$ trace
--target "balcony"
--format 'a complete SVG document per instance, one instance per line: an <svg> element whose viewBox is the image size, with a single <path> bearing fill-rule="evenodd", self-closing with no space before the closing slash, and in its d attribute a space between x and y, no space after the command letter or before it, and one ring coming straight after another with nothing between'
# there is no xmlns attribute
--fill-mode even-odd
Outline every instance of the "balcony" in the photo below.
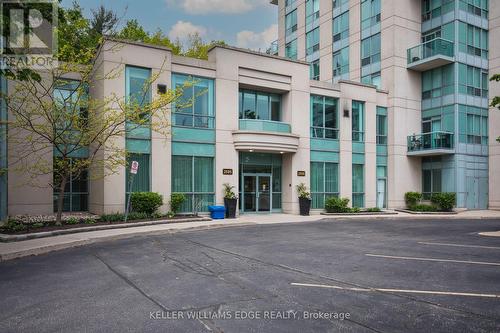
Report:
<svg viewBox="0 0 500 333"><path fill-rule="evenodd" d="M297 151L299 143L299 136L291 133L291 126L286 123L274 121L247 119L239 119L239 130L233 132L233 141L236 150L242 151L284 153L293 153Z"/></svg>
<svg viewBox="0 0 500 333"><path fill-rule="evenodd" d="M278 55L278 40L276 40L272 42L270 46L266 51L267 54L274 55Z"/></svg>
<svg viewBox="0 0 500 333"><path fill-rule="evenodd" d="M407 156L431 156L448 154L452 154L455 152L454 147L454 134L449 132L445 132L439 131L440 132L435 132L419 134L414 134L407 137Z"/></svg>
<svg viewBox="0 0 500 333"><path fill-rule="evenodd" d="M424 71L432 69L454 62L454 43L450 41L441 38L437 38L427 42L411 48L407 50L407 68L416 71Z"/></svg>

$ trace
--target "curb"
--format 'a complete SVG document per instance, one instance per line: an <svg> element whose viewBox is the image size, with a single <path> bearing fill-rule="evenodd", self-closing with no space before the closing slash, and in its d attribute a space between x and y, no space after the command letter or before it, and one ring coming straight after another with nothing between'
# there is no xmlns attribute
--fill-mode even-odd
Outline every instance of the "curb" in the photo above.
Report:
<svg viewBox="0 0 500 333"><path fill-rule="evenodd" d="M21 241L63 235L75 234L85 232L106 230L119 229L123 229L135 227L170 224L189 222L200 222L213 221L209 218L184 218L186 219L164 220L137 222L136 223L132 222L128 223L103 225L64 229L51 231L34 233L16 235L4 234L0 234L0 242L4 242L4 243Z"/></svg>
<svg viewBox="0 0 500 333"><path fill-rule="evenodd" d="M459 213L455 211L449 212L426 212L414 211L403 209L395 209L395 211L415 215L456 215Z"/></svg>
<svg viewBox="0 0 500 333"><path fill-rule="evenodd" d="M133 233L100 237L92 238L89 235L89 238L77 240L69 240L68 242L64 243L42 246L8 253L0 254L0 262L16 259L29 256L33 256L45 254L51 252L67 249L74 248L101 242L117 240L130 238L138 236L169 234L186 231L194 231L201 230L218 229L237 226L242 226L255 225L255 223L242 222L240 223L236 222L231 224L216 224L182 228L178 228L158 230L138 231Z"/></svg>
<svg viewBox="0 0 500 333"><path fill-rule="evenodd" d="M362 217L369 216L375 216L394 215L398 215L398 213L396 212L369 212L349 213L328 213L324 212L319 215L328 216L335 216L340 217L344 216L348 217L353 216L364 216Z"/></svg>

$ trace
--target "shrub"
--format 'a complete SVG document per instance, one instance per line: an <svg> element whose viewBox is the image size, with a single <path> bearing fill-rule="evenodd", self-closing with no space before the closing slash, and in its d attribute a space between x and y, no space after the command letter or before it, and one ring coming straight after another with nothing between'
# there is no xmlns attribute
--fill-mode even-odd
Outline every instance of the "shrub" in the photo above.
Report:
<svg viewBox="0 0 500 333"><path fill-rule="evenodd" d="M4 230L8 232L15 232L26 231L27 229L27 225L19 221L11 219L10 219L2 226L2 230Z"/></svg>
<svg viewBox="0 0 500 333"><path fill-rule="evenodd" d="M160 194L153 192L133 192L130 199L131 201L132 211L141 213L145 213L150 215L157 211L159 207L163 206L163 198Z"/></svg>
<svg viewBox="0 0 500 333"><path fill-rule="evenodd" d="M432 205L424 204L417 204L410 207L409 208L410 210L420 212L433 212L437 211L436 207Z"/></svg>
<svg viewBox="0 0 500 333"><path fill-rule="evenodd" d="M351 210L348 206L350 200L347 198L330 197L326 199L325 204L325 210L329 213L344 213L351 212Z"/></svg>
<svg viewBox="0 0 500 333"><path fill-rule="evenodd" d="M354 207L352 208L348 208L350 213L357 213L361 212L361 209L358 207Z"/></svg>
<svg viewBox="0 0 500 333"><path fill-rule="evenodd" d="M73 225L81 223L80 222L80 220L75 217L72 217L68 218L65 222L65 224L69 225Z"/></svg>
<svg viewBox="0 0 500 333"><path fill-rule="evenodd" d="M124 221L124 214L119 213L116 213L112 214L103 215L100 217L100 221L105 222L111 223L114 222L119 222Z"/></svg>
<svg viewBox="0 0 500 333"><path fill-rule="evenodd" d="M170 203L171 211L175 214L177 214L180 210L182 205L186 200L186 198L184 194L180 193L172 193L171 196Z"/></svg>
<svg viewBox="0 0 500 333"><path fill-rule="evenodd" d="M144 212L130 212L128 216L128 221L141 220L147 219L150 218L150 215Z"/></svg>
<svg viewBox="0 0 500 333"><path fill-rule="evenodd" d="M444 192L446 193L436 193L432 194L430 199L432 203L439 207L441 211L452 211L452 210L455 205L456 201L456 194L454 193L450 193Z"/></svg>
<svg viewBox="0 0 500 333"><path fill-rule="evenodd" d="M418 192L406 192L405 195L405 202L408 208L409 208L418 204L419 204L422 199L422 193Z"/></svg>
<svg viewBox="0 0 500 333"><path fill-rule="evenodd" d="M371 207L373 208L368 208L367 207L366 212L379 212L383 211L379 208L377 207Z"/></svg>

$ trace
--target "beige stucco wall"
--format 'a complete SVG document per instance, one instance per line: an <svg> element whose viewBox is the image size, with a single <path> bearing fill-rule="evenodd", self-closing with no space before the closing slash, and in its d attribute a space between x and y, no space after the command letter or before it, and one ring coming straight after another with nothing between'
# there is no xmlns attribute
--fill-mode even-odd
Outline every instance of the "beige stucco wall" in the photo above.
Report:
<svg viewBox="0 0 500 333"><path fill-rule="evenodd" d="M496 140L500 135L500 110L494 108L490 108L489 117L489 208L496 209L500 209L500 173L498 169L500 165L500 144ZM500 1L490 1L489 16L489 46L497 45L500 35ZM500 47L490 47L489 54L489 74L500 74ZM496 96L500 96L500 82L490 82L489 87L489 93L490 99Z"/></svg>

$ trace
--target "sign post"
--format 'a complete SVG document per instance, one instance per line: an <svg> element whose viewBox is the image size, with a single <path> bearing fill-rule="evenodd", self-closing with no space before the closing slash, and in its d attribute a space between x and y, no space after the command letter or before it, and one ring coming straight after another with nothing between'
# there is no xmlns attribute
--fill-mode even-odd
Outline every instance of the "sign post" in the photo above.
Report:
<svg viewBox="0 0 500 333"><path fill-rule="evenodd" d="M136 161L132 161L130 171L130 172L129 193L127 199L126 210L125 215L124 222L127 222L129 212L130 204L130 198L132 193L132 189L135 176L137 174L139 166L139 163Z"/></svg>

